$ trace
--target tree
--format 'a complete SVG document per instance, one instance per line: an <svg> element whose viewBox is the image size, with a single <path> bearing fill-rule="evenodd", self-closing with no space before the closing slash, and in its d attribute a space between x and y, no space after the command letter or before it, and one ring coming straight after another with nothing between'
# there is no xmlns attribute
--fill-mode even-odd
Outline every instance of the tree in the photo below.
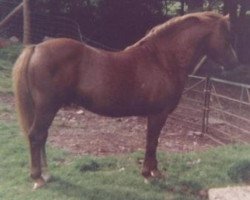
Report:
<svg viewBox="0 0 250 200"><path fill-rule="evenodd" d="M245 0L224 0L224 14L229 14L230 16L231 25L234 38L234 45L237 51L239 58L242 63L250 63L250 42L249 38L250 32L250 28L249 24L250 22L250 18L246 16L246 11L250 9L250 2Z"/></svg>
<svg viewBox="0 0 250 200"><path fill-rule="evenodd" d="M24 31L23 38L23 42L26 46L27 45L31 43L31 26L30 9L30 0L23 0L23 33Z"/></svg>
<svg viewBox="0 0 250 200"><path fill-rule="evenodd" d="M186 5L187 3L189 12L198 11L202 10L203 9L203 5L204 1L202 0L186 0Z"/></svg>
<svg viewBox="0 0 250 200"><path fill-rule="evenodd" d="M129 44L133 43L144 35L146 31L156 24L163 20L162 7L162 0L136 0L138 1L130 0L101 0L98 6L98 11L97 15L99 16L99 26L102 31L98 36L103 43L111 45L115 48L123 48Z"/></svg>

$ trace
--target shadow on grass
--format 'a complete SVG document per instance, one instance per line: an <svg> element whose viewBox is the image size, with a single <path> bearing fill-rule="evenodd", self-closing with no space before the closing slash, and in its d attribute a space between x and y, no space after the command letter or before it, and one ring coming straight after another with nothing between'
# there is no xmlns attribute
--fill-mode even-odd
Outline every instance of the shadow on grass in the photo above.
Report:
<svg viewBox="0 0 250 200"><path fill-rule="evenodd" d="M202 200L206 200L208 197L207 190L204 189L202 185L198 182L189 180L190 181L181 181L168 179L166 180L155 180L150 182L150 183L153 187L158 188L161 190L163 190L169 193L172 193L175 197L174 199L182 200L197 199Z"/></svg>
<svg viewBox="0 0 250 200"><path fill-rule="evenodd" d="M95 186L91 185L84 185L81 183L78 184L67 181L59 177L54 177L47 187L44 188L50 190L53 192L60 193L60 195L63 195L67 197L67 199L72 199L97 200L101 199L104 200L108 200L112 199L117 200L128 200L126 199L133 200L156 200L161 199L163 198L154 197L146 194L146 192L138 192L138 190L133 188L128 187L124 187L111 185L100 185L98 182Z"/></svg>
<svg viewBox="0 0 250 200"><path fill-rule="evenodd" d="M235 183L240 183L242 182L250 184L250 160L243 160L236 162L232 164L228 171L228 174L232 181L237 182Z"/></svg>

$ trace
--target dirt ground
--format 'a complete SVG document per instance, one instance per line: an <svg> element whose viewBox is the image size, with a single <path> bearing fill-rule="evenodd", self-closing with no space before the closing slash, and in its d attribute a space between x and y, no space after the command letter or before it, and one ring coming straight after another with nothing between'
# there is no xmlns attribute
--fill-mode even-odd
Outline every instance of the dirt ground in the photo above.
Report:
<svg viewBox="0 0 250 200"><path fill-rule="evenodd" d="M68 107L60 110L57 115L51 127L49 136L48 143L54 146L76 154L109 155L127 153L145 149L146 125L147 121L146 118L139 117L117 118L110 118L97 115L80 108L74 107ZM218 145L214 142L205 136L201 137L198 132L188 129L184 124L173 119L169 118L162 131L159 141L159 148L161 151L172 152L186 152L196 150L203 150ZM0 112L0 120L11 120L15 119L14 110L14 103L12 95L0 95L0 104L5 106L10 112Z"/></svg>
<svg viewBox="0 0 250 200"><path fill-rule="evenodd" d="M210 189L208 193L209 197L209 200L249 200L250 198L250 186L237 186L239 187L234 187L218 188Z"/></svg>
<svg viewBox="0 0 250 200"><path fill-rule="evenodd" d="M144 150L145 146L146 126L147 121L146 118L139 117L117 118L109 118L100 116L89 112L80 108L64 108L58 113L51 129L49 140L49 143L55 146L77 154L90 154L99 155L118 154L132 152L139 150ZM199 132L189 130L181 123L176 122L175 120L170 118L167 122L162 131L159 141L159 149L163 151L185 152L189 151L206 149L216 145L215 143L208 138L199 136Z"/></svg>

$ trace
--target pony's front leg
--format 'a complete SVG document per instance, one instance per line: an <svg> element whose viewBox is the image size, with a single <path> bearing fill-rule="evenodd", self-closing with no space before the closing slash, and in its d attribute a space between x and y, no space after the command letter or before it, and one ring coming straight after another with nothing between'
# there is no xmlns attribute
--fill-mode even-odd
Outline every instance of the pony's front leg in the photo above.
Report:
<svg viewBox="0 0 250 200"><path fill-rule="evenodd" d="M145 178L154 177L159 178L163 177L157 167L157 163L156 152L158 144L158 139L160 135L160 133L166 121L168 113L164 112L157 115L153 115L148 117L147 131L146 144L146 148L145 157L143 165L142 174Z"/></svg>

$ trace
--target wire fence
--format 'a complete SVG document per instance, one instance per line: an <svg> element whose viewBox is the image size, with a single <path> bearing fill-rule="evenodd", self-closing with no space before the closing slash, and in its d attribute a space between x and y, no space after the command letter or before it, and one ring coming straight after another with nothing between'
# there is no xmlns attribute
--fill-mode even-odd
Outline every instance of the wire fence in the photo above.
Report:
<svg viewBox="0 0 250 200"><path fill-rule="evenodd" d="M4 39L8 39L13 36L17 37L21 35L20 34L22 35L23 30L22 29L23 23L22 16L22 12L20 12L18 13L12 17L11 17L10 21L0 28L0 36L2 40ZM11 11L15 9L16 6L22 2L21 0L19 2L14 0L3 0L1 1L0 2L0 17L1 21L5 19L11 12ZM22 38L20 37L18 38L20 39Z"/></svg>
<svg viewBox="0 0 250 200"><path fill-rule="evenodd" d="M80 30L79 25L74 21L68 18L60 16L54 16L52 22L47 16L39 14L32 13L31 22L31 29L32 43L37 43L41 42L48 37L48 38L52 38L65 37L75 39L81 41L82 41L83 37ZM0 30L0 36L1 38L5 38L7 39L13 36L17 37L20 41L22 41L23 35L23 27L22 12L14 17L13 17L10 23Z"/></svg>
<svg viewBox="0 0 250 200"><path fill-rule="evenodd" d="M31 10L31 37L32 43L38 43L48 38L52 38L65 37L87 42L92 44L94 46L99 46L104 48L108 48L108 47L90 39L90 38L82 34L78 23L73 20L63 16L54 16L43 14L36 13ZM23 13L22 11L15 14L5 26L1 27L0 32L0 38L3 40L7 40L13 37L17 38L21 43L23 38ZM7 17L10 12L15 9L18 5L22 3L22 0L2 0L0 3L0 19L3 20Z"/></svg>
<svg viewBox="0 0 250 200"><path fill-rule="evenodd" d="M250 135L250 86L248 85L235 83L223 80L212 78L211 93L211 98L210 115L209 119L210 123L210 127L211 132L218 134L221 140L229 140L232 142L238 141L245 142L249 141Z"/></svg>

